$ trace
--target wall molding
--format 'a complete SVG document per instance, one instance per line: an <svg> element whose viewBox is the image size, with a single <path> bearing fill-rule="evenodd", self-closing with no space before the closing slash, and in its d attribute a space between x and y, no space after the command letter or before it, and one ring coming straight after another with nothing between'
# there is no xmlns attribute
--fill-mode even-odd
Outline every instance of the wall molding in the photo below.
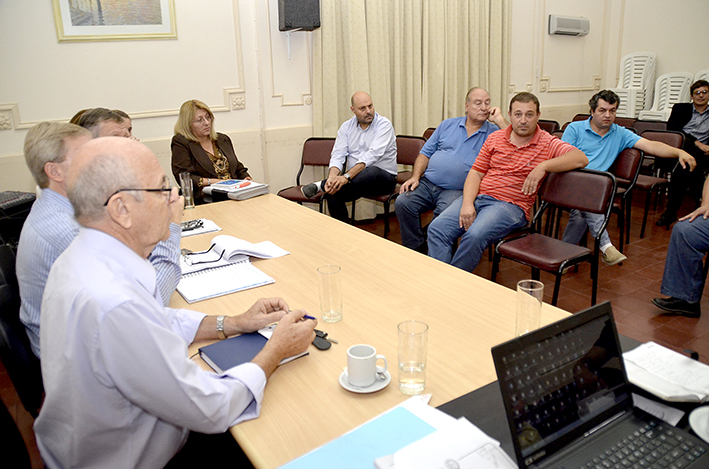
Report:
<svg viewBox="0 0 709 469"><path fill-rule="evenodd" d="M296 106L310 106L312 103L312 85L311 74L308 74L308 86L309 90L300 93L300 101L286 102L285 93L276 91L276 86L275 67L274 63L275 57L273 45L273 28L271 22L271 11L270 2L266 1L266 12L268 19L268 42L270 61L270 77L272 94L270 98L281 98L281 107ZM308 70L312 70L312 32L308 32L305 41L307 52ZM284 34L291 34L289 31ZM291 41L290 37L286 40ZM278 30L278 34L282 33Z"/></svg>
<svg viewBox="0 0 709 469"><path fill-rule="evenodd" d="M32 121L22 121L20 115L19 103L0 103L0 131L7 130L24 130L28 129L45 120ZM219 104L209 104L210 108L214 113L236 111L246 109L245 96L245 90L239 87L225 87L223 90L224 101ZM138 111L130 114L132 120L160 117L167 117L179 115L179 108L174 109ZM49 120L51 122L69 122L71 117Z"/></svg>
<svg viewBox="0 0 709 469"><path fill-rule="evenodd" d="M592 75L592 86L580 86L558 87L554 88L550 86L551 80L551 76L542 76L539 81L539 93L554 92L562 92L585 91L599 91L602 78L600 75Z"/></svg>

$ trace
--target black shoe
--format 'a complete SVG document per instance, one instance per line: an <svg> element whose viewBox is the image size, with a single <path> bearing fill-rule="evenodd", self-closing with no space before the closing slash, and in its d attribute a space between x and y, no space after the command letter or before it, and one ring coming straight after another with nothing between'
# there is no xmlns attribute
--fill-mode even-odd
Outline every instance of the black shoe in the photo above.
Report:
<svg viewBox="0 0 709 469"><path fill-rule="evenodd" d="M306 198L313 198L320 190L317 184L313 183L309 184L301 187L301 191Z"/></svg>
<svg viewBox="0 0 709 469"><path fill-rule="evenodd" d="M699 318L701 314L700 302L692 303L673 297L668 298L655 298L651 301L654 305L663 310L669 312L674 313L691 318Z"/></svg>
<svg viewBox="0 0 709 469"><path fill-rule="evenodd" d="M665 211L656 222L657 227L658 226L669 226L677 220L677 214L671 212Z"/></svg>

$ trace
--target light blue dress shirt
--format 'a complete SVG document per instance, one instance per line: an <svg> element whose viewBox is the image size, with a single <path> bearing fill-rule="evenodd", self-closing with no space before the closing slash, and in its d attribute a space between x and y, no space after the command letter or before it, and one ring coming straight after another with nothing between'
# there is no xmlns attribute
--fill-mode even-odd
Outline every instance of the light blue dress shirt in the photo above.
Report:
<svg viewBox="0 0 709 469"><path fill-rule="evenodd" d="M39 327L40 323L40 307L47 278L54 261L70 244L79 232L80 226L74 216L73 207L67 198L46 187L33 205L30 213L23 226L17 252L16 269L20 290L21 301L20 318L26 328L32 349L36 356L40 356ZM179 225L171 223L169 240L159 243L149 257L156 269L157 282L163 303L167 305L180 279L181 271L179 264L181 229Z"/></svg>
<svg viewBox="0 0 709 469"><path fill-rule="evenodd" d="M194 311L170 309L163 306L157 289L154 267L121 242L102 231L82 227L75 240L57 259L47 280L43 302L40 332L42 347L42 372L46 394L42 409L34 427L39 449L45 463L50 468L66 467L103 468L125 467L148 468L163 467L181 448L190 430L206 433L224 432L236 423L259 416L267 376L260 367L251 363L232 368L220 375L202 370L197 363L188 358L188 349L205 315ZM205 448L208 452L219 448Z"/></svg>
<svg viewBox="0 0 709 469"><path fill-rule="evenodd" d="M375 112L375 116L371 124L364 131L360 126L356 116L343 123L339 129L331 155L329 167L343 168L346 159L348 170L358 163L364 163L365 167L372 166L377 167L393 175L397 175L397 156L396 137L393 126L389 120Z"/></svg>

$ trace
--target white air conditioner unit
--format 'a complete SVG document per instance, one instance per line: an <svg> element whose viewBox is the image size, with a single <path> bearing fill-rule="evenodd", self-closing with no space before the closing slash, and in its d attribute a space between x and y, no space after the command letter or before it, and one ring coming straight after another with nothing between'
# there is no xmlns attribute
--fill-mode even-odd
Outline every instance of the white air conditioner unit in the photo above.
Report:
<svg viewBox="0 0 709 469"><path fill-rule="evenodd" d="M588 19L583 17L571 17L555 15L549 15L549 35L585 36L589 34L590 28L590 23Z"/></svg>

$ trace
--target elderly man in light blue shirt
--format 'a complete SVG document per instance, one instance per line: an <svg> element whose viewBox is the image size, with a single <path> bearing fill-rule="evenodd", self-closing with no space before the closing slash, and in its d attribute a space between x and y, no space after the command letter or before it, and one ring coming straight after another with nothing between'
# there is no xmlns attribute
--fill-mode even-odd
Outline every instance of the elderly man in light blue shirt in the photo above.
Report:
<svg viewBox="0 0 709 469"><path fill-rule="evenodd" d="M45 122L36 125L27 133L24 149L26 162L35 181L42 191L23 226L18 247L16 268L21 298L20 318L25 326L34 354L40 358L40 306L48 274L55 260L69 245L79 232L79 225L75 219L73 209L66 195L66 173L71 165L73 155L80 146L91 139L91 132L74 124L52 123ZM179 264L181 229L179 224L182 214L182 200L178 199L171 207L174 219L170 226L170 237L156 246L149 259L156 269L158 287L163 303L167 304L180 279L181 272Z"/></svg>
<svg viewBox="0 0 709 469"><path fill-rule="evenodd" d="M403 245L423 253L428 252L420 221L421 214L429 210L434 210L434 217L439 215L454 201L463 194L463 187L467 176L484 142L491 133L507 125L499 108L490 106L491 100L489 93L481 88L475 87L467 92L465 103L465 116L447 119L439 125L423 147L414 164L412 177L403 184L400 190L401 196L396 199L396 213L399 221Z"/></svg>
<svg viewBox="0 0 709 469"><path fill-rule="evenodd" d="M43 462L50 468L69 467L103 467L162 468L179 452L191 431L212 434L225 433L229 427L259 415L267 381L282 359L304 352L315 337L316 320L304 320L305 311L291 311L282 298L261 299L243 314L234 316L207 316L199 312L164 307L157 286L154 267L146 260L158 242L170 238L171 205L180 199L153 153L146 146L126 138L110 137L91 140L79 148L68 176L68 195L81 227L78 235L52 266L43 295L41 324L42 368L46 396L34 429ZM216 374L205 371L188 357L188 345L196 340L208 340L257 330L278 321L272 336L253 361ZM208 457L211 465L224 466L234 456L227 451ZM211 451L220 453L220 447L210 446ZM174 460L175 467L186 467Z"/></svg>
<svg viewBox="0 0 709 469"><path fill-rule="evenodd" d="M303 194L307 197L311 197L324 189L330 215L339 220L346 221L350 219L345 203L366 196L375 196L391 193L396 186L397 162L396 136L391 121L375 112L371 98L366 92L358 91L351 98L351 110L354 116L340 126L330 160L328 179L302 187Z"/></svg>

